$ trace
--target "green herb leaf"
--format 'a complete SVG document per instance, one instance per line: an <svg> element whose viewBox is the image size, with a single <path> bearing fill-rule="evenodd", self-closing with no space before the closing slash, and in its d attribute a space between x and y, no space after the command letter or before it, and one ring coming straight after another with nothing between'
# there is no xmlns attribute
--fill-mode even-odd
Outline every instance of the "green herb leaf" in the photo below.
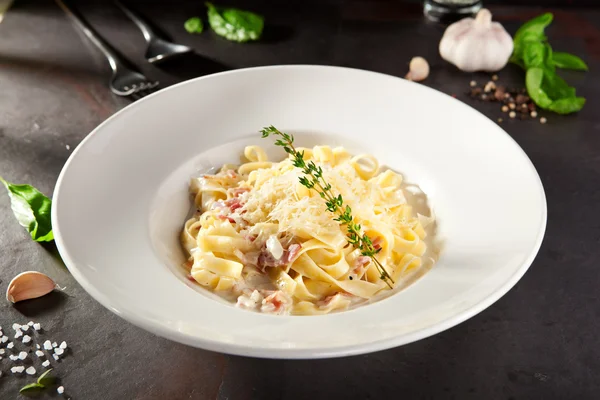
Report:
<svg viewBox="0 0 600 400"><path fill-rule="evenodd" d="M51 200L36 189L29 185L18 185L10 183L0 177L0 182L2 182L8 191L9 196L11 200L11 207L15 216L20 224L27 229L30 234L32 239L39 242L46 241L51 241L54 239L52 230L51 219Z"/></svg>
<svg viewBox="0 0 600 400"><path fill-rule="evenodd" d="M559 114L568 114L580 111L583 107L585 105L586 99L582 97L572 97L568 98L565 98L554 101L548 108L550 110Z"/></svg>
<svg viewBox="0 0 600 400"><path fill-rule="evenodd" d="M544 76L543 81L541 87L544 92L552 99L558 99L576 97L576 91L574 87L569 86L567 82L555 73L546 69L544 72Z"/></svg>
<svg viewBox="0 0 600 400"><path fill-rule="evenodd" d="M197 17L193 17L184 22L184 27L188 33L194 33L199 34L203 32L204 26L202 21L201 18Z"/></svg>
<svg viewBox="0 0 600 400"><path fill-rule="evenodd" d="M45 386L39 383L35 382L24 386L21 388L19 392L22 393L30 393L42 390L46 387Z"/></svg>
<svg viewBox="0 0 600 400"><path fill-rule="evenodd" d="M539 106L543 108L547 108L553 102L548 96L542 89L541 87L544 75L544 70L541 68L529 68L526 73L526 87L528 92L530 96L535 102Z"/></svg>
<svg viewBox="0 0 600 400"><path fill-rule="evenodd" d="M55 378L48 375L54 370L52 368L45 371L42 375L41 374L37 380L37 384L41 385L41 386L53 384Z"/></svg>
<svg viewBox="0 0 600 400"><path fill-rule="evenodd" d="M577 70L582 71L587 71L588 67L586 63L579 57L565 52L555 52L552 56L553 63L557 67L565 69Z"/></svg>
<svg viewBox="0 0 600 400"><path fill-rule="evenodd" d="M542 41L546 40L544 33L545 28L552 22L553 18L553 13L545 13L527 22L520 27L515 34L514 39L515 42L520 42L530 40L535 40Z"/></svg>
<svg viewBox="0 0 600 400"><path fill-rule="evenodd" d="M229 40L239 42L246 42L252 40L258 40L262 34L264 23L264 18L258 14L234 8L217 7L207 1L206 5L208 9L208 20L211 27L217 34L224 37Z"/></svg>
<svg viewBox="0 0 600 400"><path fill-rule="evenodd" d="M533 42L528 44L525 48L523 55L523 59L525 67L526 68L542 67L544 65L546 49L544 45L540 42Z"/></svg>

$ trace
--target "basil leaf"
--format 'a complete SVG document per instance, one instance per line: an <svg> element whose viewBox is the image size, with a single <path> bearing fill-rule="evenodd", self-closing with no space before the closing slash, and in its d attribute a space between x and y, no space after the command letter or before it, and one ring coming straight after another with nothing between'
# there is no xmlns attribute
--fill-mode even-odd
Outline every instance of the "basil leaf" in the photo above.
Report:
<svg viewBox="0 0 600 400"><path fill-rule="evenodd" d="M554 74L556 69L552 58L553 56L553 52L552 47L548 44L550 43L544 43L545 50L544 61L545 70Z"/></svg>
<svg viewBox="0 0 600 400"><path fill-rule="evenodd" d="M206 5L208 9L208 20L211 27L217 34L224 37L229 40L239 42L246 42L252 40L258 40L262 33L264 25L264 18L258 14L234 8L230 8L216 7L212 4L207 2Z"/></svg>
<svg viewBox="0 0 600 400"><path fill-rule="evenodd" d="M203 32L204 26L202 20L198 17L193 17L184 22L184 27L188 33L195 33L199 34Z"/></svg>
<svg viewBox="0 0 600 400"><path fill-rule="evenodd" d="M541 35L534 32L526 32L517 40L515 37L514 42L514 48L513 53L511 56L510 61L519 65L525 68L522 62L518 61L523 59L525 50L529 44L534 43L546 42L547 38L546 36L542 34Z"/></svg>
<svg viewBox="0 0 600 400"><path fill-rule="evenodd" d="M39 391L45 388L45 386L41 384L36 382L37 383L32 383L24 386L21 388L19 392L22 393L30 393Z"/></svg>
<svg viewBox="0 0 600 400"><path fill-rule="evenodd" d="M555 52L552 56L553 63L559 68L575 70L586 71L588 70L588 66L582 59L577 56L564 52Z"/></svg>
<svg viewBox="0 0 600 400"><path fill-rule="evenodd" d="M528 69L526 73L526 87L529 95L534 101L540 107L545 109L551 105L552 101L548 95L542 89L541 87L544 76L544 69L536 67Z"/></svg>
<svg viewBox="0 0 600 400"><path fill-rule="evenodd" d="M520 42L526 40L532 40L535 38L538 38L534 40L545 41L544 31L547 26L552 22L553 18L553 13L545 13L525 23L519 28L515 34L514 39L515 42Z"/></svg>
<svg viewBox="0 0 600 400"><path fill-rule="evenodd" d="M0 177L0 181L4 184L11 200L11 208L20 225L26 228L30 234L32 239L39 242L46 241L51 241L54 239L52 230L51 219L51 200L36 189L29 185L16 185L8 182Z"/></svg>
<svg viewBox="0 0 600 400"><path fill-rule="evenodd" d="M45 371L42 375L41 374L37 380L37 384L43 387L45 386L43 385L49 385L53 383L54 383L55 379L56 378L52 377L47 376L52 372L52 368Z"/></svg>
<svg viewBox="0 0 600 400"><path fill-rule="evenodd" d="M540 42L533 42L528 44L525 48L524 52L523 57L524 64L526 68L540 67L544 65L546 49L544 45Z"/></svg>
<svg viewBox="0 0 600 400"><path fill-rule="evenodd" d="M576 96L576 89L568 85L568 83L554 72L553 71L545 70L544 73L544 78L541 87L543 91L547 93L550 98L555 99L570 98Z"/></svg>
<svg viewBox="0 0 600 400"><path fill-rule="evenodd" d="M586 99L582 97L571 97L569 98L565 98L554 101L548 108L548 110L555 112L559 114L567 114L580 111L583 107L585 105Z"/></svg>

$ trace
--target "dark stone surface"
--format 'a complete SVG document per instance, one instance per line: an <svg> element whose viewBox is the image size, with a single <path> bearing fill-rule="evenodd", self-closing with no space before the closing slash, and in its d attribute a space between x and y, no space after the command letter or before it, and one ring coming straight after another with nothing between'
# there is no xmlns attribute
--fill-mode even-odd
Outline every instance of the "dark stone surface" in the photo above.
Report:
<svg viewBox="0 0 600 400"><path fill-rule="evenodd" d="M600 212L600 8L554 8L556 21L548 32L554 48L580 54L589 64L592 72L564 74L589 101L580 115L563 117L549 114L546 126L534 121L507 121L501 125L523 148L538 169L548 197L548 226L545 241L529 272L506 296L477 316L445 332L413 344L368 355L340 359L307 361L263 360L229 356L191 348L161 339L128 324L92 300L68 273L52 245L42 246L31 241L12 216L7 196L0 195L0 292L4 293L11 278L23 270L39 270L51 276L66 290L15 307L0 300L0 324L8 333L13 322L40 321L47 330L39 338L69 342L69 355L54 368L72 399L310 399L315 398L389 399L600 399L600 289ZM280 2L263 0L237 4L264 13L268 22L265 41L242 46L222 40L210 32L189 36L181 25L187 17L204 14L201 1L161 2L138 2L145 14L175 39L198 50L194 58L162 70L143 62L143 37L111 2L79 2L81 10L105 37L152 78L160 79L164 86L212 71L270 64L310 63L352 66L403 76L412 55L424 55L432 64L432 75L425 84L456 96L496 120L501 114L497 104L475 103L465 95L470 80L487 81L486 75L460 73L439 58L436 47L443 29L422 20L419 2L377 1ZM130 101L112 96L105 86L110 72L104 60L77 32L53 2L18 0L0 25L0 174L8 180L32 184L50 196L57 177L72 149L98 124ZM524 20L544 11L539 7L498 6L490 8L511 33ZM6 356L0 362L0 399L18 399L18 389L33 378L9 374L10 363ZM507 85L522 86L523 73L510 66L499 75Z"/></svg>

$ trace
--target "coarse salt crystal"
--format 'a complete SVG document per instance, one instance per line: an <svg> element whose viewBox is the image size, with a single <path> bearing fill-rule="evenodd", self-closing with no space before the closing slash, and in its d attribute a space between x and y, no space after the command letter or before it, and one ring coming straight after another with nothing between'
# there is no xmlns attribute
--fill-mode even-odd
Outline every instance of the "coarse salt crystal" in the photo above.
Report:
<svg viewBox="0 0 600 400"><path fill-rule="evenodd" d="M67 344L66 341L63 341L60 345L59 347L63 349L66 349L67 348Z"/></svg>
<svg viewBox="0 0 600 400"><path fill-rule="evenodd" d="M47 367L50 366L50 362L51 361L47 360L43 362L42 365L43 367Z"/></svg>
<svg viewBox="0 0 600 400"><path fill-rule="evenodd" d="M30 375L34 375L36 373L36 369L32 366L28 367L30 368L27 368L25 372Z"/></svg>
<svg viewBox="0 0 600 400"><path fill-rule="evenodd" d="M21 328L22 331L25 332L29 330L29 325L22 325Z"/></svg>
<svg viewBox="0 0 600 400"><path fill-rule="evenodd" d="M64 354L64 349L63 349L59 347L54 349L54 353L60 356L60 355Z"/></svg>
<svg viewBox="0 0 600 400"><path fill-rule="evenodd" d="M22 366L18 366L16 367L12 367L11 370L12 373L22 373L25 369L26 368Z"/></svg>
<svg viewBox="0 0 600 400"><path fill-rule="evenodd" d="M23 336L23 332L19 330L19 331L16 332L14 338L16 339L22 336Z"/></svg>
<svg viewBox="0 0 600 400"><path fill-rule="evenodd" d="M20 324L14 323L12 326L13 330L18 331L16 330L20 330L21 327Z"/></svg>
<svg viewBox="0 0 600 400"><path fill-rule="evenodd" d="M7 344L6 348L11 349L14 347L14 343L11 342Z"/></svg>
<svg viewBox="0 0 600 400"><path fill-rule="evenodd" d="M22 351L21 353L20 351L18 358L21 360L25 360L27 357L27 352Z"/></svg>
<svg viewBox="0 0 600 400"><path fill-rule="evenodd" d="M29 326L33 326L34 324L34 322L33 321L29 321L28 324Z"/></svg>
<svg viewBox="0 0 600 400"><path fill-rule="evenodd" d="M6 343L9 339L8 336L2 336L2 338L0 340L2 343Z"/></svg>
<svg viewBox="0 0 600 400"><path fill-rule="evenodd" d="M15 361L19 359L19 357L15 355L11 355L13 354L9 355L9 359L13 361Z"/></svg>
<svg viewBox="0 0 600 400"><path fill-rule="evenodd" d="M39 331L41 328L41 324L39 323L35 323L33 326L34 330Z"/></svg>
<svg viewBox="0 0 600 400"><path fill-rule="evenodd" d="M31 338L32 339L29 335L24 335L23 340L22 338L22 342L26 344L27 343L31 342Z"/></svg>
<svg viewBox="0 0 600 400"><path fill-rule="evenodd" d="M1 349L0 347L0 355L6 354L5 353L5 349Z"/></svg>
<svg viewBox="0 0 600 400"><path fill-rule="evenodd" d="M38 344L36 344L36 348L39 349L42 347Z"/></svg>
<svg viewBox="0 0 600 400"><path fill-rule="evenodd" d="M59 394L63 394L64 392L64 388L63 386L59 386L57 389L57 391Z"/></svg>
<svg viewBox="0 0 600 400"><path fill-rule="evenodd" d="M44 349L46 350L50 350L52 349L52 345L50 341L48 340L46 340L43 344Z"/></svg>
<svg viewBox="0 0 600 400"><path fill-rule="evenodd" d="M59 360L59 356L56 354L52 354L53 358L57 361Z"/></svg>
<svg viewBox="0 0 600 400"><path fill-rule="evenodd" d="M68 145L65 146L67 150L70 150L70 145L66 144Z"/></svg>
<svg viewBox="0 0 600 400"><path fill-rule="evenodd" d="M52 347L57 348L55 347L59 347L58 346L57 342L53 342L52 345Z"/></svg>
<svg viewBox="0 0 600 400"><path fill-rule="evenodd" d="M36 356L41 357L45 356L44 355L44 353L40 350L38 350L35 352Z"/></svg>

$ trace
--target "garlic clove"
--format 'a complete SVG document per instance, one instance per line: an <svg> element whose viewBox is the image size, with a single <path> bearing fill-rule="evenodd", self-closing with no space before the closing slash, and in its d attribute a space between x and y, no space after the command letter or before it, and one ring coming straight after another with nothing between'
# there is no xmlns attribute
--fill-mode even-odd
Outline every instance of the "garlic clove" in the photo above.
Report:
<svg viewBox="0 0 600 400"><path fill-rule="evenodd" d="M53 291L56 286L55 282L45 274L34 271L27 271L18 275L9 283L6 296L8 301L14 303L25 300L37 298L45 295Z"/></svg>
<svg viewBox="0 0 600 400"><path fill-rule="evenodd" d="M430 67L427 61L422 57L413 57L409 65L409 71L405 78L412 81L422 81L426 79L429 75L430 71Z"/></svg>

